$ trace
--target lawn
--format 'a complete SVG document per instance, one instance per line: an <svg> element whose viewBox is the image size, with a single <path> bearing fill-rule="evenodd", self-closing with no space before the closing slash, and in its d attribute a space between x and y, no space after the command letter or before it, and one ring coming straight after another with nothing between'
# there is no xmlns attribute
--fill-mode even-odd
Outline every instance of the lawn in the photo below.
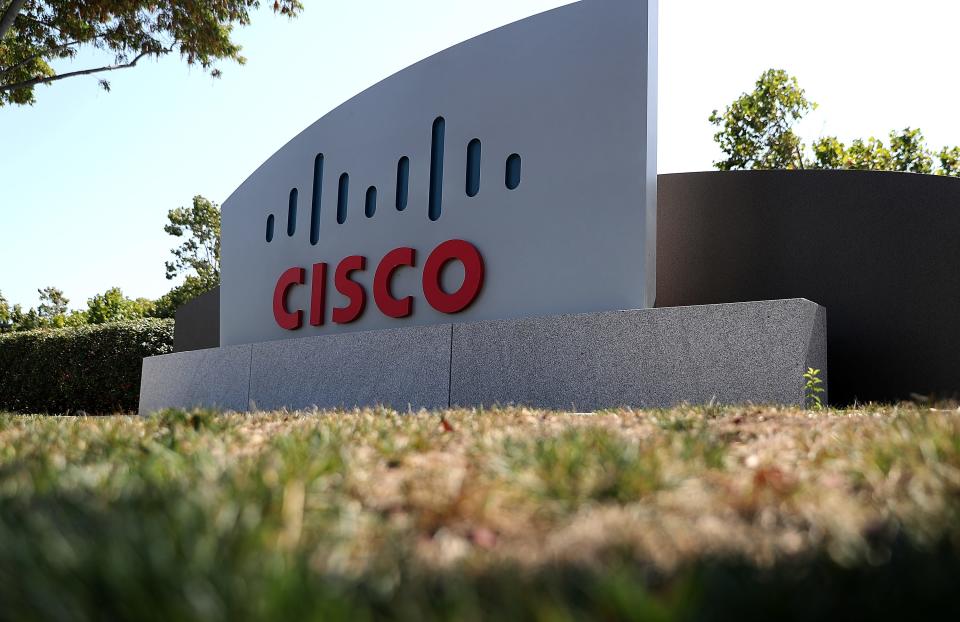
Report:
<svg viewBox="0 0 960 622"><path fill-rule="evenodd" d="M0 619L275 620L410 620L739 619L889 619L960 616L960 411L905 405L816 412L771 407L699 408L578 414L511 409L400 414L387 410L229 415L172 411L153 417L72 418L0 415Z"/></svg>

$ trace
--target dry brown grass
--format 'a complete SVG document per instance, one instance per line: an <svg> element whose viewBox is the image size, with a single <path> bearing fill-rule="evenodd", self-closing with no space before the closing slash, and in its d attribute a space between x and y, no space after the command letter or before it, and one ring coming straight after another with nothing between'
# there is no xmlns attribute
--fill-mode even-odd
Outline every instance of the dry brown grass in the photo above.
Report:
<svg viewBox="0 0 960 622"><path fill-rule="evenodd" d="M937 538L951 526L960 489L960 412L904 406L816 412L773 407L679 408L663 411L613 411L584 415L517 409L408 414L381 410L217 416L202 412L176 430L175 417L90 419L6 418L0 436L4 463L18 462L37 450L48 454L43 462L55 472L53 486L110 488L116 461L131 442L151 451L175 430L177 453L199 460L168 465L170 478L182 477L199 486L226 481L239 490L263 486L282 497L280 542L289 547L311 541L313 528L329 529L329 507L342 516L340 549L353 552L316 560L358 572L381 537L408 545L422 561L441 565L465 559L518 561L526 565L566 559L588 560L609 547L625 547L665 570L703 554L743 554L760 565L821 546L845 563L869 553L879 530L898 528L923 541ZM108 445L125 437L112 454ZM0 487L12 493L8 477Z"/></svg>
<svg viewBox="0 0 960 622"><path fill-rule="evenodd" d="M514 408L405 414L382 410L224 415L173 411L154 418L92 418L0 417L0 503L66 497L79 500L82 512L121 507L132 499L160 499L163 504L190 508L192 522L164 514L161 523L177 537L180 529L199 529L205 547L221 547L240 532L260 559L299 560L316 576L390 577L410 567L436 571L518 568L530 571L567 564L600 569L612 550L666 577L706 559L738 559L760 569L803 557L826 556L841 567L884 564L898 541L921 549L960 539L960 411L903 405L817 412L775 407L679 408L661 411L612 411L581 415Z"/></svg>

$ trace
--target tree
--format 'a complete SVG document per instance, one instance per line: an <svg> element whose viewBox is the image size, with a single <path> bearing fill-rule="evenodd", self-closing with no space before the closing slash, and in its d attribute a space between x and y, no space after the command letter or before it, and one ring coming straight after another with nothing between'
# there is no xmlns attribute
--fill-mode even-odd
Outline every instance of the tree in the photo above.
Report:
<svg viewBox="0 0 960 622"><path fill-rule="evenodd" d="M893 156L881 140L871 137L867 140L855 139L850 148L845 151L841 168L856 170L891 170L893 165Z"/></svg>
<svg viewBox="0 0 960 622"><path fill-rule="evenodd" d="M226 59L244 64L241 48L231 38L235 26L250 24L250 11L260 6L260 0L123 0L0 0L0 104L32 104L35 100L35 86L78 76L99 75L134 66L145 57L158 58L176 51L188 65L198 65L215 77L220 75L215 62ZM56 60L75 58L79 49L87 47L100 50L112 56L112 62L58 74L50 64ZM273 0L273 12L292 18L304 8L300 0ZM100 78L100 86L109 91L109 82Z"/></svg>
<svg viewBox="0 0 960 622"><path fill-rule="evenodd" d="M171 250L175 260L166 262L166 279L173 279L182 274L186 275L185 281L157 300L151 314L156 317L172 318L178 308L190 300L218 286L220 278L220 241L221 217L219 205L197 194L193 199L190 207L180 207L168 212L169 223L163 227L166 233L179 238L186 237L185 241L178 247Z"/></svg>
<svg viewBox="0 0 960 622"><path fill-rule="evenodd" d="M149 299L143 298L132 300L124 296L120 288L114 287L87 300L87 310L68 310L69 301L60 289L53 287L47 287L39 291L41 303L37 309L30 308L26 313L18 303L11 310L8 302L0 293L0 332L27 330L39 328L53 328L70 327L136 319L154 316L155 303Z"/></svg>
<svg viewBox="0 0 960 622"><path fill-rule="evenodd" d="M193 275L188 275L182 285L175 287L156 301L150 315L159 318L174 318L177 309L187 302L213 289L219 285L219 281L203 278Z"/></svg>
<svg viewBox="0 0 960 622"><path fill-rule="evenodd" d="M166 279L173 279L181 274L193 272L204 281L219 281L220 259L220 210L218 205L198 194L193 199L191 208L180 207L168 212L169 223L163 227L165 232L176 237L186 237L185 241L178 247L171 250L175 260L166 262Z"/></svg>
<svg viewBox="0 0 960 622"><path fill-rule="evenodd" d="M0 291L0 333L12 331L12 312L7 299L3 295Z"/></svg>
<svg viewBox="0 0 960 622"><path fill-rule="evenodd" d="M40 296L40 303L37 309L37 314L40 320L41 325L57 327L63 326L68 309L69 299L67 299L62 290L52 286L37 290Z"/></svg>
<svg viewBox="0 0 960 622"><path fill-rule="evenodd" d="M781 70L772 69L765 72L757 82L754 91L742 95L730 105L721 116L716 110L709 117L710 122L723 128L714 138L728 158L714 164L720 170L747 169L786 169L807 168L893 171L944 175L960 177L960 147L946 147L936 154L937 162L921 131L910 127L889 133L889 146L877 138L854 139L848 147L835 136L820 137L812 144L813 158L807 158L803 144L793 131L794 124L817 106L807 100L796 79Z"/></svg>
<svg viewBox="0 0 960 622"><path fill-rule="evenodd" d="M886 146L882 140L872 137L866 140L855 139L848 148L835 137L823 137L814 143L814 160L809 165L814 168L829 169L871 170L909 172L929 174L934 171L933 155L919 129L906 128L900 132L892 131L889 135L890 147Z"/></svg>
<svg viewBox="0 0 960 622"><path fill-rule="evenodd" d="M956 146L951 148L944 147L938 154L938 159L941 167L937 170L937 174L947 176L960 177L960 147Z"/></svg>
<svg viewBox="0 0 960 622"><path fill-rule="evenodd" d="M919 129L912 129L908 127L899 133L892 131L889 136L890 140L892 157L892 171L911 172L923 174L929 174L933 172L933 160L931 152L927 147L924 136Z"/></svg>
<svg viewBox="0 0 960 622"><path fill-rule="evenodd" d="M25 313L20 304L14 304L11 315L12 330L29 330L42 327L42 321L35 309L31 308Z"/></svg>
<svg viewBox="0 0 960 622"><path fill-rule="evenodd" d="M814 157L813 168L830 169L834 169L843 168L847 151L845 145L835 136L821 138L813 144Z"/></svg>
<svg viewBox="0 0 960 622"><path fill-rule="evenodd" d="M728 158L714 163L717 168L723 170L746 169L792 169L804 167L804 145L793 129L796 123L808 112L816 108L817 104L808 100L795 78L788 75L784 70L770 69L762 74L752 92L742 94L721 114L714 110L708 121L721 128L714 136Z"/></svg>
<svg viewBox="0 0 960 622"><path fill-rule="evenodd" d="M102 294L98 294L89 299L86 313L86 323L97 324L136 319L148 316L152 313L155 305L152 301L144 298L132 300L124 296L121 289L117 287L112 287Z"/></svg>

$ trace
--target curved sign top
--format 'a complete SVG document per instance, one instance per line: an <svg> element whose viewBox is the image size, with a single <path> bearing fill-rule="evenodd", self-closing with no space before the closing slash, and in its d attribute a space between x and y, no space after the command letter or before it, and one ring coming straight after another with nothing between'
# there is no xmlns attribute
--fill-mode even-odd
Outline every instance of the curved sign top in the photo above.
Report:
<svg viewBox="0 0 960 622"><path fill-rule="evenodd" d="M656 186L656 0L583 0L497 29L438 53L378 83L315 122L266 161L224 202L222 231L221 345L404 326L649 307L654 303Z"/></svg>

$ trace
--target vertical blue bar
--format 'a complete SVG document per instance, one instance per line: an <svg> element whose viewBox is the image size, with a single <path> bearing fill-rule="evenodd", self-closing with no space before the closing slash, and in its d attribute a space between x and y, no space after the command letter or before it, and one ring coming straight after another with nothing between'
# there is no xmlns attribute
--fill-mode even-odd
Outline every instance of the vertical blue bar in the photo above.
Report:
<svg viewBox="0 0 960 622"><path fill-rule="evenodd" d="M366 193L365 206L365 216L368 218L372 218L376 213L377 191L376 187L372 186L368 188Z"/></svg>
<svg viewBox="0 0 960 622"><path fill-rule="evenodd" d="M298 189L294 188L290 191L289 199L287 233L291 237L295 234L296 228L297 213Z"/></svg>
<svg viewBox="0 0 960 622"><path fill-rule="evenodd" d="M347 218L348 193L349 187L349 177L348 173L343 173L339 179L338 195L337 214L337 224L344 224Z"/></svg>
<svg viewBox="0 0 960 622"><path fill-rule="evenodd" d="M466 192L467 196L472 197L476 196L479 192L481 176L481 141L475 138L468 144L467 151Z"/></svg>
<svg viewBox="0 0 960 622"><path fill-rule="evenodd" d="M310 241L312 245L316 245L319 239L321 202L322 198L323 168L324 158L323 154L318 154L315 159L313 182L313 189L311 218Z"/></svg>
<svg viewBox="0 0 960 622"><path fill-rule="evenodd" d="M445 121L443 117L437 117L433 124L432 133L429 202L428 216L431 221L437 221L441 214L442 200L443 164L444 155Z"/></svg>
<svg viewBox="0 0 960 622"><path fill-rule="evenodd" d="M521 181L521 157L517 154L511 154L506 161L505 184L508 189L513 190L519 186Z"/></svg>
<svg viewBox="0 0 960 622"><path fill-rule="evenodd" d="M409 158L405 156L398 161L396 193L396 210L401 211L407 208L409 183Z"/></svg>
<svg viewBox="0 0 960 622"><path fill-rule="evenodd" d="M266 242L268 243L272 242L274 235L274 214L269 214L266 223L266 236L265 234Z"/></svg>

